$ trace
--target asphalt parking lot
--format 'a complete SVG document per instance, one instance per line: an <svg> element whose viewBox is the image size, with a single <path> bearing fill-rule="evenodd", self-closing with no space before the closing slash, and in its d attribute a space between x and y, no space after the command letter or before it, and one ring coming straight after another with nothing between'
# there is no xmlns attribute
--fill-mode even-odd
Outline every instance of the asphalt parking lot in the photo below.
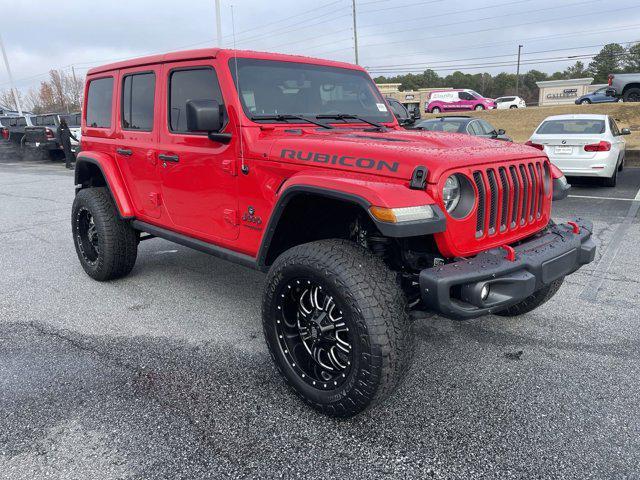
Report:
<svg viewBox="0 0 640 480"><path fill-rule="evenodd" d="M273 368L262 337L259 309L263 275L158 239L142 242L136 267L128 279L99 284L85 275L76 257L70 234L70 207L73 197L73 177L58 163L43 161L18 162L5 150L0 167L0 479L75 478L375 478L506 479L559 478L592 479L640 477L640 267L640 168L625 169L616 189L601 188L588 181L574 186L571 197L554 205L554 215L559 222L578 215L594 220L598 259L569 278L553 300L530 314L511 320L492 316L461 323L430 315L415 322L420 347L406 382L388 403L349 421L335 421L314 413L289 393Z"/></svg>

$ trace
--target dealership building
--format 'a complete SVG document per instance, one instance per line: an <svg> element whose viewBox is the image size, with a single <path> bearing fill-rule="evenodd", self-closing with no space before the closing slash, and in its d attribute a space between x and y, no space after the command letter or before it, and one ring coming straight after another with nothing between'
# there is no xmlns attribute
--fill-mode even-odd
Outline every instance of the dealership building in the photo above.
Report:
<svg viewBox="0 0 640 480"><path fill-rule="evenodd" d="M379 83L377 85L381 93L386 97L392 98L403 104L410 112L415 111L419 112L424 111L427 102L429 98L430 93L435 90L446 90L451 88L421 88L417 90L401 91L400 90L401 83Z"/></svg>
<svg viewBox="0 0 640 480"><path fill-rule="evenodd" d="M541 81L535 83L539 88L539 106L547 106L569 104L573 104L578 97L592 92L598 89L606 86L606 84L592 84L593 78L590 77L586 78L562 80Z"/></svg>

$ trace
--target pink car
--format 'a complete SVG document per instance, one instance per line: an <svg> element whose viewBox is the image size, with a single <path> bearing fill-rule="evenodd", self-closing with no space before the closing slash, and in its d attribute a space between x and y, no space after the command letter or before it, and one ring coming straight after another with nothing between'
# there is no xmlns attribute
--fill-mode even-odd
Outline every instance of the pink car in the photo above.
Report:
<svg viewBox="0 0 640 480"><path fill-rule="evenodd" d="M425 107L425 112L430 113L439 113L445 111L476 110L494 109L496 106L494 99L485 98L473 90L467 89L454 89L450 90L438 90L431 92L429 99Z"/></svg>

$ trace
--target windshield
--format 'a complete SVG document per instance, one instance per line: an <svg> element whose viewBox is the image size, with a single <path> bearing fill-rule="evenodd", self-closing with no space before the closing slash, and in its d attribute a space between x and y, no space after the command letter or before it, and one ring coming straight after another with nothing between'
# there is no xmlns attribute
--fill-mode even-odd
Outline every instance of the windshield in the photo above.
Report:
<svg viewBox="0 0 640 480"><path fill-rule="evenodd" d="M392 122L393 118L380 94L368 75L363 71L317 65L291 62L237 58L237 81L235 59L228 61L237 89L239 82L240 99L246 115L250 117L265 115L296 115L314 117L318 115L348 114L361 117L374 122ZM358 122L357 118L348 120ZM281 121L279 120L259 120L263 121Z"/></svg>
<svg viewBox="0 0 640 480"><path fill-rule="evenodd" d="M469 93L477 98L484 98L480 94L472 90L468 90L468 94Z"/></svg>
<svg viewBox="0 0 640 480"><path fill-rule="evenodd" d="M605 122L602 120L591 119L571 120L552 120L543 122L536 132L538 134L556 134L560 135L577 134L601 134L605 132Z"/></svg>
<svg viewBox="0 0 640 480"><path fill-rule="evenodd" d="M422 122L417 125L417 128L429 131L445 132L456 133L465 133L468 120L459 119L461 120L448 120L444 121L440 120L427 120Z"/></svg>

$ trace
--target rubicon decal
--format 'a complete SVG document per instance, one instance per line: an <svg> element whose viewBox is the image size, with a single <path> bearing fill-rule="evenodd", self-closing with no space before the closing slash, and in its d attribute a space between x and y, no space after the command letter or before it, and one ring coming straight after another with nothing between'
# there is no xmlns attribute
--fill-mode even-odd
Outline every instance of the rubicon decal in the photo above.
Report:
<svg viewBox="0 0 640 480"><path fill-rule="evenodd" d="M368 158L343 155L332 155L324 153L299 151L287 149L283 149L280 154L280 158L291 159L327 164L338 165L378 171L387 170L391 172L397 172L399 166L399 162L390 162Z"/></svg>

